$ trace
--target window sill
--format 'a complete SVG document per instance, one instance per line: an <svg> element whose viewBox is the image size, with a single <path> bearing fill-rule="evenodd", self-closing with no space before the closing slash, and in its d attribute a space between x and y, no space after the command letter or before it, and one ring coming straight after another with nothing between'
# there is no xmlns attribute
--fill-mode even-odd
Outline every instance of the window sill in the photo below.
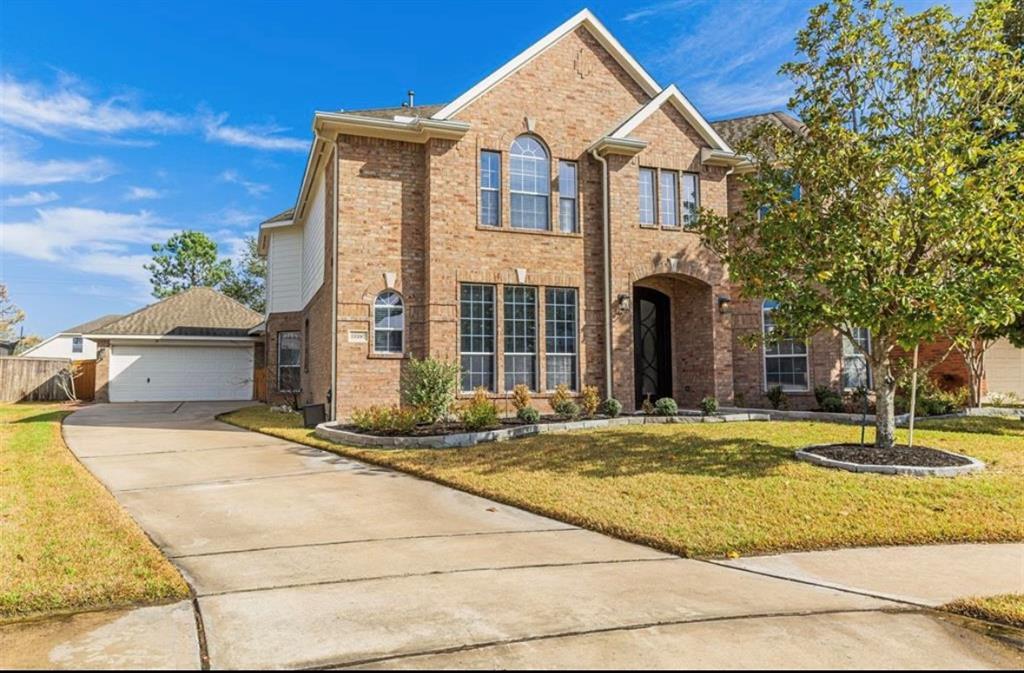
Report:
<svg viewBox="0 0 1024 673"><path fill-rule="evenodd" d="M577 232L567 233L559 231L549 230L543 230L523 229L498 226L499 227L477 224L476 229L481 231L500 232L519 234L527 234L565 238L582 238L582 232Z"/></svg>

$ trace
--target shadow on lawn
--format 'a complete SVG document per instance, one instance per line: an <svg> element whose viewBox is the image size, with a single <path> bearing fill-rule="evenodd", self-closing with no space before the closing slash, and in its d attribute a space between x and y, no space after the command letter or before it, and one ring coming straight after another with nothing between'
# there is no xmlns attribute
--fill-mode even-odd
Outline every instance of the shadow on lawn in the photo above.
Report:
<svg viewBox="0 0 1024 673"><path fill-rule="evenodd" d="M20 418L9 422L18 424L58 422L64 417L71 413L73 409L69 410L57 410Z"/></svg>

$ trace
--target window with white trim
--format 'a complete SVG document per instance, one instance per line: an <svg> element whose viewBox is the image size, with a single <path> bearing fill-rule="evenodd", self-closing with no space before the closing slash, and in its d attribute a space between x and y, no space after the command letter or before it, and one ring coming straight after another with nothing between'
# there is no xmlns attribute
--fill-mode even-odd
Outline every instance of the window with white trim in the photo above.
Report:
<svg viewBox="0 0 1024 673"><path fill-rule="evenodd" d="M684 172L681 177L682 191L682 219L684 227L690 227L696 225L697 215L700 206L699 199L699 175L696 173Z"/></svg>
<svg viewBox="0 0 1024 673"><path fill-rule="evenodd" d="M678 172L671 170L661 170L659 177L659 218L662 226L674 228L678 226Z"/></svg>
<svg viewBox="0 0 1024 673"><path fill-rule="evenodd" d="M512 143L510 153L510 207L512 228L535 230L550 230L549 219L550 173L548 153L542 144L533 136L525 135L519 137Z"/></svg>
<svg viewBox="0 0 1024 673"><path fill-rule="evenodd" d="M808 389L808 352L806 340L789 337L779 337L772 341L772 334L775 328L772 312L780 304L773 300L765 300L762 305L763 331L765 339L764 350L765 385L767 390L780 385L784 391L804 391Z"/></svg>
<svg viewBox="0 0 1024 673"><path fill-rule="evenodd" d="M866 328L853 327L851 331L855 342L844 334L842 338L842 379L844 389L850 390L858 388L871 388L871 378L870 365L868 361L868 355L871 351L871 344L870 331Z"/></svg>
<svg viewBox="0 0 1024 673"><path fill-rule="evenodd" d="M640 167L639 172L639 218L641 226L652 226L656 224L655 206L656 196L655 179L656 173L655 169Z"/></svg>
<svg viewBox="0 0 1024 673"><path fill-rule="evenodd" d="M577 201L578 197L577 166L575 162L565 161L559 161L559 180L558 184L559 194L559 217L560 229L562 233L574 233L578 232L577 221Z"/></svg>
<svg viewBox="0 0 1024 673"><path fill-rule="evenodd" d="M296 331L277 332L277 388L279 392L286 393L300 392L301 387L300 361L301 351L301 333Z"/></svg>
<svg viewBox="0 0 1024 673"><path fill-rule="evenodd" d="M469 392L481 387L494 392L495 352L495 285L463 284L460 287L460 342L461 390Z"/></svg>
<svg viewBox="0 0 1024 673"><path fill-rule="evenodd" d="M72 353L82 353L84 346L84 341L82 336L74 336L72 339Z"/></svg>
<svg viewBox="0 0 1024 673"><path fill-rule="evenodd" d="M402 354L404 350L404 304L400 294L392 290L388 290L378 294L374 302L373 347L375 353L384 354Z"/></svg>
<svg viewBox="0 0 1024 673"><path fill-rule="evenodd" d="M577 291L572 288L545 288L545 303L546 389L553 390L560 384L565 384L570 390L577 390L577 350L578 344Z"/></svg>
<svg viewBox="0 0 1024 673"><path fill-rule="evenodd" d="M480 225L500 227L500 209L501 163L501 156L499 152L483 150L480 154Z"/></svg>
<svg viewBox="0 0 1024 673"><path fill-rule="evenodd" d="M524 384L531 390L537 390L537 292L535 287L517 286L504 286L503 322L504 326L504 368L505 390L510 391L518 384Z"/></svg>

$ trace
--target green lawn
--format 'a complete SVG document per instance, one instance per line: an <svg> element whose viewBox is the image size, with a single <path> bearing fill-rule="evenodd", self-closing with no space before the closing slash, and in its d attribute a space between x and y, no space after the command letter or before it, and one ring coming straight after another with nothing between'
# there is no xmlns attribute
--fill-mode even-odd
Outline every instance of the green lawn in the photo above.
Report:
<svg viewBox="0 0 1024 673"><path fill-rule="evenodd" d="M0 405L0 619L6 620L31 614L163 601L188 597L188 588L181 577L103 487L78 462L62 441L61 420L71 411L63 405L37 404Z"/></svg>
<svg viewBox="0 0 1024 673"><path fill-rule="evenodd" d="M989 597L974 597L959 599L944 606L943 609L950 612L988 621L999 623L1022 629L1024 629L1024 594L1003 594Z"/></svg>
<svg viewBox="0 0 1024 673"><path fill-rule="evenodd" d="M792 450L806 444L858 440L859 429L848 425L808 422L648 425L554 434L460 449L378 450L341 446L321 440L299 426L299 417L252 407L225 416L227 422L407 472L578 525L688 556L716 556L870 545L1024 540L1024 422L1005 419L972 419L968 432L957 419L932 421L916 430L916 443L975 456L990 466L980 474L948 479L858 474L821 468L794 460Z"/></svg>

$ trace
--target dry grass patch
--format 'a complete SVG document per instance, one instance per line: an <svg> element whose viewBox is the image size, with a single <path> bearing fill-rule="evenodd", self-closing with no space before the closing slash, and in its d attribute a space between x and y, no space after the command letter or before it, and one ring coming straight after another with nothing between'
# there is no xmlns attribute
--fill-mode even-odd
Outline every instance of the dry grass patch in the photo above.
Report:
<svg viewBox="0 0 1024 673"><path fill-rule="evenodd" d="M1003 594L989 597L971 597L957 600L945 605L942 609L953 613L1019 628L1024 630L1024 594Z"/></svg>
<svg viewBox="0 0 1024 673"><path fill-rule="evenodd" d="M40 613L163 601L188 597L188 589L181 576L109 494L77 461L62 441L61 421L72 409L56 404L0 405L0 620Z"/></svg>
<svg viewBox="0 0 1024 673"><path fill-rule="evenodd" d="M954 478L898 477L824 469L793 459L793 449L810 444L859 441L859 427L817 422L787 422L626 426L586 432L560 433L458 449L386 450L347 447L319 440L292 415L271 413L261 406L228 414L224 419L234 424L411 473L571 523L687 556L715 556L875 545L1024 540L1024 424L997 428L998 434L920 428L916 433L916 443L978 457L990 466L980 474Z"/></svg>

